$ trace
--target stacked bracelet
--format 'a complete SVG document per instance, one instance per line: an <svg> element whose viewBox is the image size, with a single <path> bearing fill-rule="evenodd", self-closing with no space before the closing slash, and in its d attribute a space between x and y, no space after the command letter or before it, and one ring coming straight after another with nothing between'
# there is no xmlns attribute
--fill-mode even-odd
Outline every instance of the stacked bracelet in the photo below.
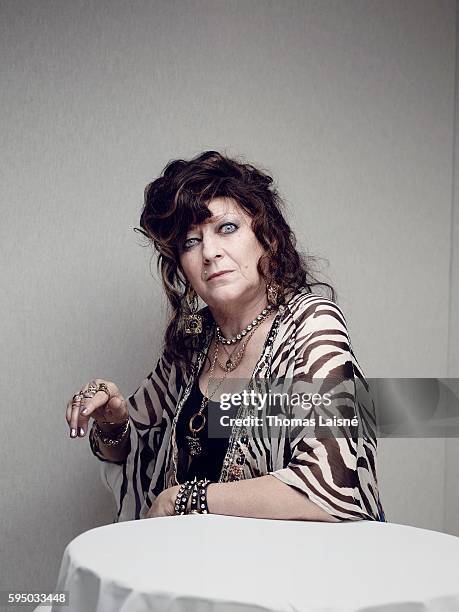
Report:
<svg viewBox="0 0 459 612"><path fill-rule="evenodd" d="M130 424L129 418L127 418L125 422L121 423L119 428L116 428L114 431L110 432L103 431L99 426L95 420L95 425L94 434L104 445L109 446L118 446L125 439L127 435L129 430Z"/></svg>
<svg viewBox="0 0 459 612"><path fill-rule="evenodd" d="M211 481L207 479L203 479L196 482L193 486L193 490L191 495L191 499L190 514L205 514L209 512L208 508L207 499L207 488Z"/></svg>
<svg viewBox="0 0 459 612"><path fill-rule="evenodd" d="M207 479L202 479L198 481L196 477L193 480L185 482L181 484L176 496L174 511L175 515L194 514L202 514L209 513L207 501L207 488L211 481ZM187 506L191 495L191 500L190 511L187 513Z"/></svg>
<svg viewBox="0 0 459 612"><path fill-rule="evenodd" d="M195 480L193 481L186 481L185 483L181 484L178 492L176 497L174 511L175 515L182 515L186 514L188 500L192 492Z"/></svg>

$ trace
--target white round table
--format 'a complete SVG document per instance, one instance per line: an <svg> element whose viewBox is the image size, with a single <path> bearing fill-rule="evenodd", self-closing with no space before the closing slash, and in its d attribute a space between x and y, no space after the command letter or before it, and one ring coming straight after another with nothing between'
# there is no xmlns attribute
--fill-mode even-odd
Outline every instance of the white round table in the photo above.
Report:
<svg viewBox="0 0 459 612"><path fill-rule="evenodd" d="M264 611L313 612L442 612L459 611L459 538L437 532L395 524L364 521L340 523L324 523L300 521L264 520L213 515L209 514L146 519L109 525L88 531L74 539L65 550L56 590L69 590L69 606L52 606L52 612L260 612Z"/></svg>

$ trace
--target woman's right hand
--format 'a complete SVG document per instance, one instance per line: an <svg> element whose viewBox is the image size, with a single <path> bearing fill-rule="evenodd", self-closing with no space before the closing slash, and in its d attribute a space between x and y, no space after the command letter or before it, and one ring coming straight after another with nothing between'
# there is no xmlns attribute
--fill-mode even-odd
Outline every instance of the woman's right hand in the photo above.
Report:
<svg viewBox="0 0 459 612"><path fill-rule="evenodd" d="M93 417L102 429L108 429L111 427L103 424L104 421L119 424L124 423L129 414L126 401L119 391L116 385L112 382L101 379L96 379L85 385L77 394L72 397L67 404L66 415L66 419L70 429L70 438L84 437L88 430L89 418ZM86 392L89 396L92 392L88 390L93 386L105 385L108 391L109 395L104 391L100 390L96 392L90 397L82 397Z"/></svg>

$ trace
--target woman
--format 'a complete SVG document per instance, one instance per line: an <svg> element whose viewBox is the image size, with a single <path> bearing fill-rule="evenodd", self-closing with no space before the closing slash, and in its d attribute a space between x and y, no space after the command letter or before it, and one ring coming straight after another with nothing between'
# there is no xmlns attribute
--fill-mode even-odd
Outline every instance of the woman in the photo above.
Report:
<svg viewBox="0 0 459 612"><path fill-rule="evenodd" d="M147 187L140 226L158 252L158 264L171 309L162 355L156 367L127 401L113 382L98 379L85 386L68 404L66 416L73 437L86 435L90 416L94 419L89 437L93 453L102 461L104 479L117 502L117 521L199 512L249 517L325 521L361 520L385 520L377 485L373 403L364 377L352 350L343 314L336 304L333 289L325 283L318 283L311 275L308 262L296 252L294 235L281 213L281 201L267 173L210 150L189 161L177 160L167 165L162 175ZM211 435L209 426L219 422L223 397L245 390L251 401L235 402L227 416L226 437ZM309 424L291 418L299 412L287 403L294 396L312 398L312 390L319 399L302 411ZM281 411L268 409L267 395L274 389L284 392ZM330 299L311 292L314 285L323 285L331 291ZM198 311L198 295L207 306ZM275 411L283 417L273 425ZM343 417L338 426L332 418Z"/></svg>

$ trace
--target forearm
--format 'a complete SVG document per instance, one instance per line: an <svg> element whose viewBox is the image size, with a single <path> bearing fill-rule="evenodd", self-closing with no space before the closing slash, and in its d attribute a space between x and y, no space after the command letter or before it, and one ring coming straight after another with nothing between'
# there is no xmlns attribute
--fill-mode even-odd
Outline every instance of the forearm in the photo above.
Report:
<svg viewBox="0 0 459 612"><path fill-rule="evenodd" d="M267 475L251 479L225 483L211 483L207 489L207 497L209 512L215 514L256 518L337 522L339 521L313 503L302 493L290 486L280 481L274 476Z"/></svg>

